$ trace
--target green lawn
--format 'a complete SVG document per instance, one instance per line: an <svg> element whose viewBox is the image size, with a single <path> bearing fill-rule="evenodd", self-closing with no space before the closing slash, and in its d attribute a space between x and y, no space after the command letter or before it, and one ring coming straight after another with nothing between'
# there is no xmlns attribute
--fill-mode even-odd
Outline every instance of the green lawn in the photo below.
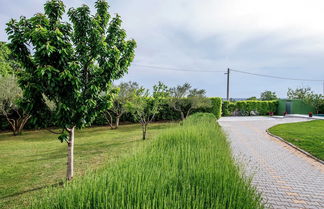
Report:
<svg viewBox="0 0 324 209"><path fill-rule="evenodd" d="M52 134L45 130L37 131L26 131L20 136L12 136L11 133L0 133L0 208L12 208L14 207L21 208L29 203L29 199L42 194L43 187L57 184L63 181L65 177L67 147L66 143L60 143L55 134ZM93 169L102 167L108 163L132 154L146 143L141 140L141 129L139 125L123 125L117 130L111 130L107 127L97 127L84 129L76 132L75 147L75 177L78 178L86 172ZM149 126L148 137L149 139L166 128L173 125L169 123L156 123Z"/></svg>
<svg viewBox="0 0 324 209"><path fill-rule="evenodd" d="M320 159L324 161L324 120L314 120L312 121L302 122L277 125L269 129L271 133L280 137L291 143L308 152Z"/></svg>

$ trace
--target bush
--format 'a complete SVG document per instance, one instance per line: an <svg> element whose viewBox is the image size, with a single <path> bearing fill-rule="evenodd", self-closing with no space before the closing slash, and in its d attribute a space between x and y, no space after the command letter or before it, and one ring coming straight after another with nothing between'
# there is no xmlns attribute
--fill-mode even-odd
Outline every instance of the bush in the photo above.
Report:
<svg viewBox="0 0 324 209"><path fill-rule="evenodd" d="M232 115L235 111L239 111L241 115L245 116L247 115L251 115L252 110L253 111L258 114L261 115L266 115L270 112L277 112L278 102L277 100L269 101L245 100L247 101L241 101L233 102L223 101L222 112L223 110L223 116L227 116Z"/></svg>
<svg viewBox="0 0 324 209"><path fill-rule="evenodd" d="M99 171L68 183L61 189L50 190L41 201L35 200L32 208L106 208L152 208L156 209L161 208L203 209L214 208L235 208L254 209L263 208L260 197L247 179L243 178L240 168L236 165L231 152L230 146L226 139L213 114L200 114L191 115L183 122L183 126L176 125L165 131L155 139L149 142L145 148L134 156L120 160Z"/></svg>

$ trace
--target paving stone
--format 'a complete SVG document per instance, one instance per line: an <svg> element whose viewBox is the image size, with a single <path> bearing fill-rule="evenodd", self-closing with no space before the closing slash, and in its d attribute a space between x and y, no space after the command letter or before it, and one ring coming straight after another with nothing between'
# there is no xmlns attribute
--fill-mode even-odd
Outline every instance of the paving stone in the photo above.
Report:
<svg viewBox="0 0 324 209"><path fill-rule="evenodd" d="M324 209L324 166L318 162L308 157L284 143L268 135L265 130L274 125L284 123L304 121L308 119L291 118L277 119L266 117L226 117L220 119L219 123L228 134L235 159L241 164L243 163L246 175L253 177L252 182L263 197L269 208L295 208Z"/></svg>

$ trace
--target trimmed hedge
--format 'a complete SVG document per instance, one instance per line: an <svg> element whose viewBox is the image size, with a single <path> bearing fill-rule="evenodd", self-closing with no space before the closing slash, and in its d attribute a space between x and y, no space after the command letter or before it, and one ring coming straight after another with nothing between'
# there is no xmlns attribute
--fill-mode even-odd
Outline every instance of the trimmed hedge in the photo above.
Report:
<svg viewBox="0 0 324 209"><path fill-rule="evenodd" d="M259 115L266 115L270 112L276 113L278 105L278 101L277 100L269 101L247 100L245 101L239 101L235 102L223 101L222 108L222 115L225 116L233 115L235 111L236 112L240 113L239 114L244 116L247 115L251 115L252 111L258 114Z"/></svg>

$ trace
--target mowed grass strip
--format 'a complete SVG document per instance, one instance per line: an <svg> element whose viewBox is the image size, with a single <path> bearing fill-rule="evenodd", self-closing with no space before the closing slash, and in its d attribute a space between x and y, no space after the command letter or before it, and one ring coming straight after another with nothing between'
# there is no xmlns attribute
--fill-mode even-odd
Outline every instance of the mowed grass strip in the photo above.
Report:
<svg viewBox="0 0 324 209"><path fill-rule="evenodd" d="M12 136L11 133L0 133L0 208L22 208L28 205L30 197L41 195L44 187L55 185L65 180L67 147L66 143L60 143L57 137L58 135L52 134L45 130L37 131L26 131L20 136ZM128 155L134 154L137 150L145 144L141 138L142 134L140 125L136 124L130 125L122 125L118 130L111 130L107 127L94 127L76 131L75 146L75 178L78 178L86 173L87 171L102 167L108 163L113 162ZM148 137L151 138L166 128L175 125L174 123L155 123L149 126Z"/></svg>
<svg viewBox="0 0 324 209"><path fill-rule="evenodd" d="M210 114L197 114L184 121L183 125L165 130L154 140L147 141L148 145L141 152L110 165L103 169L67 184L64 189L50 189L41 201L35 199L32 208L107 208L117 209L130 208L136 208L140 209L147 208L162 208L169 209L176 208L187 209L227 208L254 209L263 208L260 197L251 185L249 180L244 178L239 168L233 160L229 145L221 129L216 123L215 117Z"/></svg>
<svg viewBox="0 0 324 209"><path fill-rule="evenodd" d="M324 120L311 120L313 121L302 122L283 124L277 125L269 129L270 133L278 136L291 143L308 152L319 159L324 160Z"/></svg>

